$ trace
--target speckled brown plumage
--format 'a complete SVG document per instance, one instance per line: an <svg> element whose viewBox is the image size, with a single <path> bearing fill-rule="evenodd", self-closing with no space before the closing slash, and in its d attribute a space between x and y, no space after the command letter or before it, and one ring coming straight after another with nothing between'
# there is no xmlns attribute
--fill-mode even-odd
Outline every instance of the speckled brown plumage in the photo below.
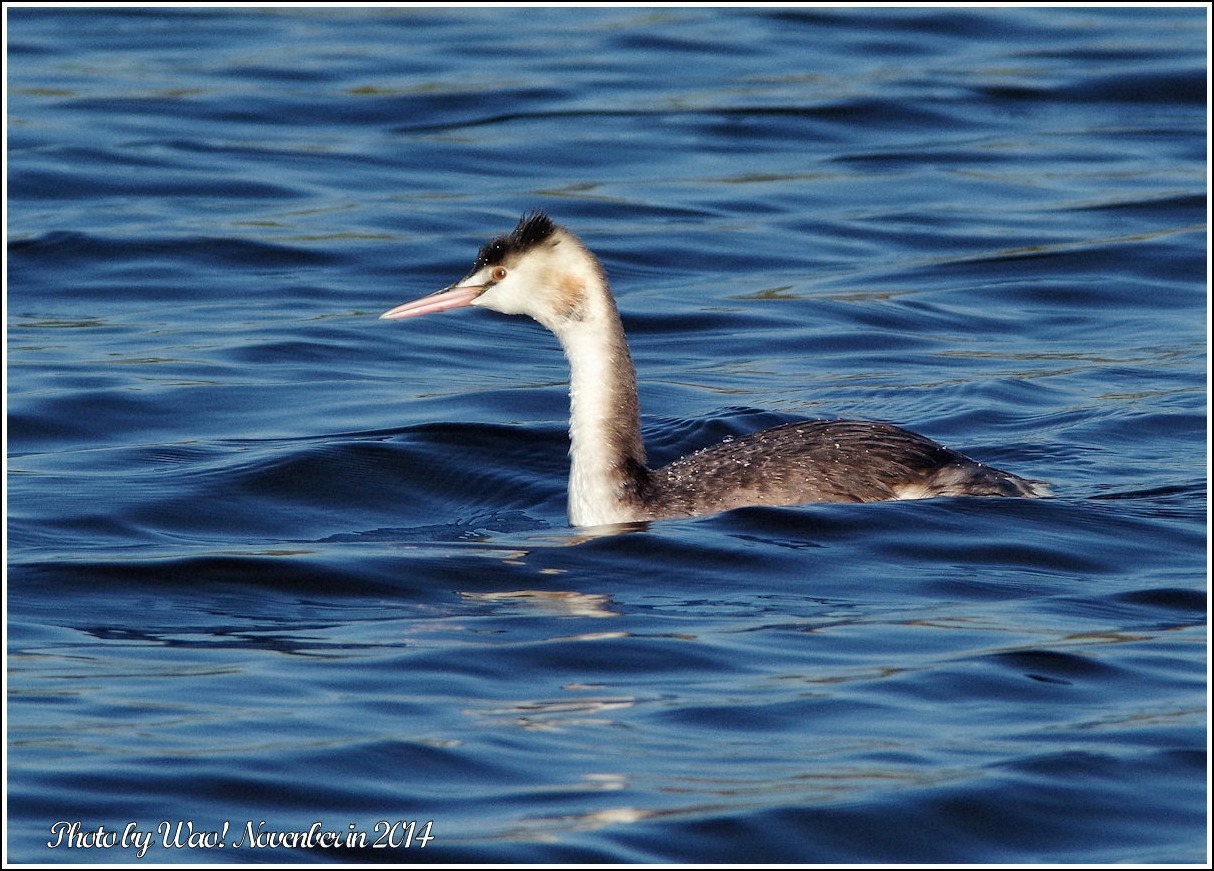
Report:
<svg viewBox="0 0 1214 871"><path fill-rule="evenodd" d="M942 496L997 496L1028 497L1041 495L1040 485L979 463L918 434L889 424L848 420L813 420L788 424L718 443L654 470L632 467L632 483L622 495L647 519L700 515L748 505L790 505L814 502L864 502Z"/></svg>

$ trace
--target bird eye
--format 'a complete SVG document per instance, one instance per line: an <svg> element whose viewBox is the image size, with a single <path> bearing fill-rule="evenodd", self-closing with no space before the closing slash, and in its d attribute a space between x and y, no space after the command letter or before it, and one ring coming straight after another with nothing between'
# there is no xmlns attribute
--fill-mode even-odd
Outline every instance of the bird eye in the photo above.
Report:
<svg viewBox="0 0 1214 871"><path fill-rule="evenodd" d="M505 279L508 274L508 270L505 267L499 266L492 269L491 276L492 280L499 282Z"/></svg>

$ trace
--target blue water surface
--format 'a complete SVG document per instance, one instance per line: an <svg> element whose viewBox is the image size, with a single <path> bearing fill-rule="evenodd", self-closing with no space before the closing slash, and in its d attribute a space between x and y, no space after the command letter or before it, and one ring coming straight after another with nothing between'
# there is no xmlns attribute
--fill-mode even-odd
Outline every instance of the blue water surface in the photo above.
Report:
<svg viewBox="0 0 1214 871"><path fill-rule="evenodd" d="M1207 13L1204 7L1142 8L8 8L7 365L7 860L22 863L446 862L1187 863L1207 860ZM1054 497L745 509L613 535L584 535L565 521L567 367L554 339L535 323L476 310L381 323L380 312L464 275L479 244L542 207L600 254L614 286L640 374L646 440L657 463L727 436L807 416L891 420L1054 489Z"/></svg>

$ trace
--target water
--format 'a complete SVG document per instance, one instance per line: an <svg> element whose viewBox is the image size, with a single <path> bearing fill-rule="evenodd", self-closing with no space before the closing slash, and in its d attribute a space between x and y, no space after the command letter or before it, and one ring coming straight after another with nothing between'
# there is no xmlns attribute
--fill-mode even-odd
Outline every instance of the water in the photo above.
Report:
<svg viewBox="0 0 1214 871"><path fill-rule="evenodd" d="M1203 862L1206 858L1206 16L1204 9L581 9L129 10L8 8L8 856L24 863L157 862L429 861L434 862ZM806 416L894 420L1015 473L1053 483L1055 498L750 509L588 539L565 525L565 362L537 325L474 311L390 324L377 314L461 276L480 244L538 206L599 252L613 280L641 375L646 438L658 463L727 435Z"/></svg>

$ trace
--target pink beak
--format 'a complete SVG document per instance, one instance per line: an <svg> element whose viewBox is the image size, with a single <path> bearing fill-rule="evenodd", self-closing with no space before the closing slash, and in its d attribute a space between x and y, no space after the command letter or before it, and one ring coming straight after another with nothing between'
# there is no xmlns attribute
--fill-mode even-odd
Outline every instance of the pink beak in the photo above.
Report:
<svg viewBox="0 0 1214 871"><path fill-rule="evenodd" d="M402 304L382 314L379 319L401 319L469 306L476 300L485 289L485 285L453 285L413 301Z"/></svg>

